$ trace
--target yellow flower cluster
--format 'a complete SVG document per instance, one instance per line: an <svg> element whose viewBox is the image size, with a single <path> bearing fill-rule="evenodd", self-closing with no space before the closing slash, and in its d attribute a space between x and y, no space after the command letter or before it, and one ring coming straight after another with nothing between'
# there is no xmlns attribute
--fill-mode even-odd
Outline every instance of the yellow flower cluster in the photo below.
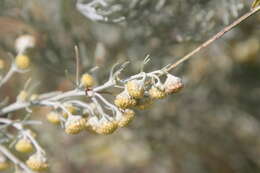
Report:
<svg viewBox="0 0 260 173"><path fill-rule="evenodd" d="M100 120L99 121L97 117L90 117L87 122L86 127L87 127L86 129L91 132L98 134L107 135L113 133L118 127L118 125L116 121L112 120L108 120L104 118Z"/></svg>
<svg viewBox="0 0 260 173"><path fill-rule="evenodd" d="M117 107L124 109L132 107L136 105L136 100L129 95L128 94L125 90L124 92L123 92L116 96L116 98L114 102Z"/></svg>
<svg viewBox="0 0 260 173"><path fill-rule="evenodd" d="M43 171L47 169L49 168L47 167L49 167L45 157L38 153L34 153L36 154L31 155L27 161L26 162L27 166L33 170L34 171Z"/></svg>
<svg viewBox="0 0 260 173"><path fill-rule="evenodd" d="M65 127L65 132L68 134L77 134L84 130L86 127L86 119L80 116L70 116L67 121Z"/></svg>
<svg viewBox="0 0 260 173"><path fill-rule="evenodd" d="M157 99L162 99L166 97L167 95L176 93L180 91L183 87L183 84L180 78L174 76L167 73L167 77L163 85L159 83L161 82L157 82L161 85L154 84L150 84L151 81L146 83L144 81L140 80L133 80L129 81L126 83L124 91L118 94L115 98L114 103L118 108L123 110L123 114L120 119L118 126L121 127L128 125L134 117L134 111L129 108L135 108L143 110L144 109L149 108L150 105Z"/></svg>
<svg viewBox="0 0 260 173"><path fill-rule="evenodd" d="M119 127L124 127L126 126L133 121L135 114L135 112L134 111L130 109L126 109L123 114L122 116L123 117L119 119L118 122L117 121Z"/></svg>
<svg viewBox="0 0 260 173"><path fill-rule="evenodd" d="M125 127L130 124L133 120L135 116L134 108L140 109L142 110L147 108L157 99L162 99L171 94L178 92L183 86L181 79L171 75L167 73L167 77L163 85L156 76L158 82L156 83L152 80L148 81L135 79L127 82L124 87L124 90L115 97L114 103L116 108L111 107L114 109L114 116L105 115L107 114L102 111L100 112L97 104L93 102L89 104L90 109L92 109L91 112L86 111L82 110L74 105L70 105L68 104L64 105L67 111L53 111L47 114L47 120L53 124L57 124L61 123L61 120L65 122L65 133L70 134L77 134L84 130L88 130L97 134L107 135L113 133L119 128ZM92 87L94 84L94 80L91 75L87 74L82 75L81 82L81 86L88 88Z"/></svg>

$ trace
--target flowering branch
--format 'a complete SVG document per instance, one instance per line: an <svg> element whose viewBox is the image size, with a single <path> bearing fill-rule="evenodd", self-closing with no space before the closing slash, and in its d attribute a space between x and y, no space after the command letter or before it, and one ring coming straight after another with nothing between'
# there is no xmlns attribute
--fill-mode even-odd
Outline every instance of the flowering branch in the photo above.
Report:
<svg viewBox="0 0 260 173"><path fill-rule="evenodd" d="M23 169L26 173L35 173L35 172L31 170L20 160L15 156L4 146L0 144L0 152L2 153L10 160L16 165Z"/></svg>
<svg viewBox="0 0 260 173"><path fill-rule="evenodd" d="M223 36L223 35L231 30L245 20L251 16L255 14L260 10L260 6L258 6L245 14L223 29L208 40L186 55L176 62L170 65L168 65L161 69L153 72L150 72L150 74L159 74L161 75L165 73L163 72L169 72L180 64L191 58L194 55L203 49L207 47L212 43ZM23 103L14 103L0 110L0 115L1 115L27 107L37 103L38 102L32 103L34 102L27 102ZM62 99L64 99L68 97L81 96L85 95L84 91L81 91L76 89L76 90L69 91L59 95L49 98L49 100L55 101ZM115 82L114 82L110 80L106 83L93 89L94 92L99 92L115 85ZM139 78L141 74L137 74L137 75L132 76L127 79L124 80L124 82ZM5 80L3 78L0 82L0 87L3 82L1 82ZM8 73L12 74L14 70L9 70L12 71ZM11 75L6 75L8 76L4 78L9 78L10 76ZM38 104L41 104L41 101L39 101Z"/></svg>
<svg viewBox="0 0 260 173"><path fill-rule="evenodd" d="M91 132L105 135L113 133L116 129L127 126L133 119L135 115L134 109L145 109L156 100L165 98L168 95L177 93L183 86L182 80L179 78L168 73L180 64L189 59L194 55L205 48L231 30L249 17L257 13L260 9L260 5L242 16L216 34L208 40L176 62L172 64L168 65L161 69L150 72L144 72L143 67L150 60L148 55L145 59L141 67L141 72L123 79L120 76L128 63L117 64L111 69L108 81L99 86L95 86L95 81L91 75L86 73L82 75L79 81L79 63L78 50L76 47L76 87L69 91L63 92L52 92L39 95L35 98L28 98L27 86L20 94L15 102L4 107L0 108L0 117L21 109L25 109L30 113L29 107L38 105L50 107L53 110L46 116L49 122L56 124L60 124L67 134L77 134L86 129ZM23 121L13 120L6 118L0 118L1 131L5 131L8 126L14 127L19 133L18 138L20 139L16 144L16 150L22 152L30 152L30 148L35 148L36 152L28 158L26 162L27 166L13 155L2 145L0 145L0 151L14 163L28 173L34 173L30 170L40 171L48 168L45 152L28 129L24 129L24 124L38 124L38 122L25 120ZM104 14L109 16L110 13L105 11L97 11L97 6L107 7L107 4L102 0L94 0L87 4L77 3L77 8L81 10L83 14L94 20L102 20L107 21L111 19L104 17ZM0 81L0 87L10 79L14 72L25 72L29 66L30 62L29 57L23 54L26 48L22 47L17 56L9 71ZM119 89L114 98L114 104L103 95L105 94L114 95L110 89ZM15 136L10 135L6 138L14 139ZM113 22L119 19L112 19ZM161 76L166 77L162 79Z"/></svg>

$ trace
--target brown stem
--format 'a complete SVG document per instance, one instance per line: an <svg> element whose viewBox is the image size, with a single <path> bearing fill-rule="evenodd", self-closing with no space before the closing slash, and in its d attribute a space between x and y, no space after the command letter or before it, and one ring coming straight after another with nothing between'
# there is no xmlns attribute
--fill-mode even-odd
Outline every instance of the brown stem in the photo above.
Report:
<svg viewBox="0 0 260 173"><path fill-rule="evenodd" d="M201 50L207 47L212 43L223 36L223 35L231 30L252 15L257 13L260 9L260 6L258 6L245 14L239 18L229 25L224 28L223 29L208 40L203 43L195 49L180 59L176 62L171 65L164 70L168 72L178 66L180 64L189 59L194 55L200 51Z"/></svg>

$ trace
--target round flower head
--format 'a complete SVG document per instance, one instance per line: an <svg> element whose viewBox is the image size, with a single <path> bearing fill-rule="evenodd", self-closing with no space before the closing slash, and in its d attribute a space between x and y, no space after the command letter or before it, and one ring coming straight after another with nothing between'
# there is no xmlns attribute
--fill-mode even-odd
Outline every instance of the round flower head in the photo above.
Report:
<svg viewBox="0 0 260 173"><path fill-rule="evenodd" d="M24 138L19 140L18 141L15 146L16 151L23 153L28 153L33 151L33 147L32 144L28 139Z"/></svg>
<svg viewBox="0 0 260 173"><path fill-rule="evenodd" d="M184 86L184 85L181 79L172 75L168 74L167 73L167 78L164 84L164 86L166 94L171 94L179 92Z"/></svg>
<svg viewBox="0 0 260 173"><path fill-rule="evenodd" d="M123 92L116 96L116 97L114 101L115 105L120 108L125 109L135 105L136 104L136 100L130 97L126 91L123 91Z"/></svg>
<svg viewBox="0 0 260 173"><path fill-rule="evenodd" d="M150 108L150 107L153 103L154 100L149 97L145 97L143 98L138 100L136 105L134 106L137 108L141 110L144 110Z"/></svg>
<svg viewBox="0 0 260 173"><path fill-rule="evenodd" d="M52 111L48 113L47 116L47 120L51 123L55 124L59 124L60 122L60 114L58 112Z"/></svg>
<svg viewBox="0 0 260 173"><path fill-rule="evenodd" d="M5 157L0 153L0 171L3 171L8 169L9 167L10 169L10 165Z"/></svg>
<svg viewBox="0 0 260 173"><path fill-rule="evenodd" d="M88 88L92 87L95 83L94 79L90 74L86 73L82 75L81 80L81 84L84 88Z"/></svg>
<svg viewBox="0 0 260 173"><path fill-rule="evenodd" d="M47 160L42 154L36 153L32 155L31 155L27 161L26 162L27 166L33 170L34 171L42 171L46 170L49 166L48 165Z"/></svg>
<svg viewBox="0 0 260 173"><path fill-rule="evenodd" d="M77 134L82 131L86 128L86 119L80 116L69 116L66 122L65 127L65 132L68 134Z"/></svg>
<svg viewBox="0 0 260 173"><path fill-rule="evenodd" d="M17 55L15 59L15 64L17 68L21 70L25 70L29 68L30 64L30 60L28 56L20 54L21 55Z"/></svg>
<svg viewBox="0 0 260 173"><path fill-rule="evenodd" d="M118 127L117 123L113 120L110 120L102 119L101 118L100 123L97 127L96 125L95 131L96 133L104 135L112 134Z"/></svg>
<svg viewBox="0 0 260 173"><path fill-rule="evenodd" d="M165 98L166 94L164 90L157 88L159 87L152 86L151 89L149 89L148 93L149 91L149 97L152 99L161 99Z"/></svg>
<svg viewBox="0 0 260 173"><path fill-rule="evenodd" d="M139 99L143 97L144 95L144 86L143 81L139 80L130 80L132 81L128 81L126 85L126 89L127 89L129 95L134 98L137 99Z"/></svg>
<svg viewBox="0 0 260 173"><path fill-rule="evenodd" d="M114 120L110 119L112 120L108 120L104 118L103 118L99 120L98 118L94 116L95 117L90 117L88 120L87 125L87 129L92 132L99 134L106 135L113 133L118 127L117 123Z"/></svg>
<svg viewBox="0 0 260 173"><path fill-rule="evenodd" d="M126 109L121 115L117 116L117 122L119 127L124 127L126 126L133 121L135 114L135 112L134 111L130 109Z"/></svg>

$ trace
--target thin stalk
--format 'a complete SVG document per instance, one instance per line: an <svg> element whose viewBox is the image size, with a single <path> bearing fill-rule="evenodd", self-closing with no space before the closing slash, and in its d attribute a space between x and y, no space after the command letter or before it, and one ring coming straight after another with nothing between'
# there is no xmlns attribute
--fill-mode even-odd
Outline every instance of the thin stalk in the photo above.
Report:
<svg viewBox="0 0 260 173"><path fill-rule="evenodd" d="M255 14L260 10L260 6L258 6L245 14L239 18L229 25L224 28L219 32L206 41L200 45L195 49L180 59L176 62L172 64L168 67L164 68L164 71L168 72L175 68L176 67L180 64L191 58L194 55L203 49L207 47L212 43L223 36L226 33L230 31L245 20L251 16Z"/></svg>

